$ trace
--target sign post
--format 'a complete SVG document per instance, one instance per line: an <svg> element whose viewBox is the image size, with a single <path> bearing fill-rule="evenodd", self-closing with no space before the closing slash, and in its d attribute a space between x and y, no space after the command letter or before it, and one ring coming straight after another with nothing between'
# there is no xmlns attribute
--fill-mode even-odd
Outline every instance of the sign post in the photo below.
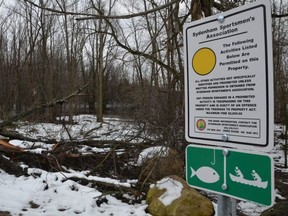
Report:
<svg viewBox="0 0 288 216"><path fill-rule="evenodd" d="M270 151L273 147L274 114L273 107L273 82L271 12L269 0L262 0L232 10L187 24L184 28L185 72L185 81L186 119L185 132L187 141L195 143L261 151Z"/></svg>

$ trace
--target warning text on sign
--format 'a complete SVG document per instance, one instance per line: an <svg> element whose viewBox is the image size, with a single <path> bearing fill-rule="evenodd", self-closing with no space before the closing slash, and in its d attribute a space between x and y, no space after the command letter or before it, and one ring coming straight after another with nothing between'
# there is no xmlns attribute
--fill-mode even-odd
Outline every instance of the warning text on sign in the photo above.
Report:
<svg viewBox="0 0 288 216"><path fill-rule="evenodd" d="M221 134L219 135L226 134L231 136L237 136L255 138L259 138L260 136L260 120L258 119L240 119L232 118L234 119L224 118L219 118L195 117L195 122L197 122L197 128L196 126L195 131L196 133L200 133Z"/></svg>

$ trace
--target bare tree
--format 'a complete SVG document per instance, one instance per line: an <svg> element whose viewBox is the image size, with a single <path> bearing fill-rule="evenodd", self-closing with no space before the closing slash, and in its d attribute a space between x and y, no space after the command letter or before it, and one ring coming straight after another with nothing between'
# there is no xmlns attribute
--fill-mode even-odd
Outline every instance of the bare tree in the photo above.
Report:
<svg viewBox="0 0 288 216"><path fill-rule="evenodd" d="M274 92L275 98L275 118L276 122L280 122L286 125L285 130L285 141L284 150L285 160L284 164L287 168L287 157L288 145L287 141L288 137L288 108L287 104L288 94L288 88L287 84L288 82L287 57L288 51L287 47L288 43L287 37L288 35L288 31L285 27L288 23L288 18L283 17L279 17L273 20L273 42L274 70L274 74L275 74L274 78L275 88ZM282 14L286 10L288 6L284 4L282 0L280 1L273 1L273 14Z"/></svg>
<svg viewBox="0 0 288 216"><path fill-rule="evenodd" d="M80 103L88 104L90 111L96 112L98 121L103 121L103 113L108 99L129 104L132 113L141 120L149 122L155 133L162 134L168 137L178 128L182 131L180 127L174 127L176 122L183 121L184 100L183 95L184 89L183 72L182 29L185 22L205 17L250 2L246 0L237 1L227 0L216 1L212 0L193 1L189 0L156 0L132 2L124 1L127 5L122 5L117 1L88 0L84 2L63 0L41 1L22 0L20 9L12 16L16 24L8 27L12 39L6 40L4 33L0 41L7 44L6 50L12 51L5 55L1 52L3 56L2 67L7 67L11 73L7 75L10 81L10 85L6 85L5 93L12 96L13 102L6 100L4 95L0 96L7 102L4 107L16 107L17 113L30 106L46 103L67 94L85 83L89 81L90 85L86 92L70 103L67 110L70 117L77 112ZM274 17L282 17L277 22L277 31L284 28L284 21L285 10L273 11ZM283 82L284 71L283 66L277 66L277 82ZM283 48L279 47L277 61L283 62L279 53L285 52ZM118 86L113 94L110 86ZM56 111L51 108L50 112L56 117ZM279 87L276 92L285 92ZM280 115L284 112L282 103ZM116 10L121 6L123 10ZM12 83L14 77L18 79ZM111 95L117 96L113 100ZM5 33L5 27L1 30ZM280 35L274 34L276 38ZM279 38L275 42L283 39ZM2 46L4 51L6 46ZM115 73L119 73L118 78Z"/></svg>

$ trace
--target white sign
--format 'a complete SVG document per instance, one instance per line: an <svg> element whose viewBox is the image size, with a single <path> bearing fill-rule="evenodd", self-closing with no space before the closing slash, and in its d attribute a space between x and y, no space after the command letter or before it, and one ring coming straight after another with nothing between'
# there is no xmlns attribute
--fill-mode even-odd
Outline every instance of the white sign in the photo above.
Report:
<svg viewBox="0 0 288 216"><path fill-rule="evenodd" d="M233 147L243 149L270 151L273 147L274 103L273 94L272 36L271 23L271 8L269 0L262 0L216 15L187 24L184 28L185 74L186 124L186 141L202 144Z"/></svg>

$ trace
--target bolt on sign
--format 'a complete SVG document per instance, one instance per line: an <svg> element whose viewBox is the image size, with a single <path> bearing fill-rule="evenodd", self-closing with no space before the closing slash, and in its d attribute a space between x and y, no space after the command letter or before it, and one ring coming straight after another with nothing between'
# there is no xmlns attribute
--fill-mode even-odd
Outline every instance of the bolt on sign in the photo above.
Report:
<svg viewBox="0 0 288 216"><path fill-rule="evenodd" d="M273 132L274 116L273 105L274 101L273 96L272 34L271 25L271 8L269 0L262 0L239 7L235 9L186 24L184 30L185 74L185 81L186 121L185 132L187 141L192 143L224 146L242 149L269 151L273 148Z"/></svg>
<svg viewBox="0 0 288 216"><path fill-rule="evenodd" d="M267 154L253 154L247 151L239 150L226 149L214 147L202 147L193 145L189 145L186 149L186 178L187 182L190 186L211 191L220 194L239 199L252 201L264 205L269 206L273 205L274 199L273 195L274 187L273 159Z"/></svg>

